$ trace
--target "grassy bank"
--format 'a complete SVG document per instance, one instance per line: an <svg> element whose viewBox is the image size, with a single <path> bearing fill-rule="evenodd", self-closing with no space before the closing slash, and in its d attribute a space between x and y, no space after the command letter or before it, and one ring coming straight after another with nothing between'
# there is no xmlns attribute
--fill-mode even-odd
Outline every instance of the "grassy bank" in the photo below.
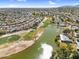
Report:
<svg viewBox="0 0 79 59"><path fill-rule="evenodd" d="M10 43L11 42L16 41L20 39L20 36L18 35L12 35L7 37L1 38L0 39L0 44Z"/></svg>

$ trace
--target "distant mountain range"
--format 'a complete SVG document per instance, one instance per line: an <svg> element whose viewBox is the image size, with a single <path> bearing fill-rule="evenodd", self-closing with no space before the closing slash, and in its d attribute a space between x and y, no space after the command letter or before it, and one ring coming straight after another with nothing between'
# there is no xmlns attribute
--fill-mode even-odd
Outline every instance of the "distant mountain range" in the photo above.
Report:
<svg viewBox="0 0 79 59"><path fill-rule="evenodd" d="M64 8L68 7L67 8L79 7L79 5L73 5L75 6L67 5L65 6L60 6L62 7L66 7Z"/></svg>

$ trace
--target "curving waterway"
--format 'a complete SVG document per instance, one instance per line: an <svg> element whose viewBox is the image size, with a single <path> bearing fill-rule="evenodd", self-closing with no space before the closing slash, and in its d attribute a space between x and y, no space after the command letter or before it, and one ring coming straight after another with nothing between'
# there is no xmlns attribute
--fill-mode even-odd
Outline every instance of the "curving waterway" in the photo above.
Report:
<svg viewBox="0 0 79 59"><path fill-rule="evenodd" d="M54 47L53 40L58 34L59 30L55 24L51 24L53 25L48 26L45 30L43 34L36 43L32 46L26 49L25 50L14 55L9 56L5 58L0 58L3 59L50 59L51 55L52 57L52 52ZM46 56L46 57L45 58L45 56Z"/></svg>

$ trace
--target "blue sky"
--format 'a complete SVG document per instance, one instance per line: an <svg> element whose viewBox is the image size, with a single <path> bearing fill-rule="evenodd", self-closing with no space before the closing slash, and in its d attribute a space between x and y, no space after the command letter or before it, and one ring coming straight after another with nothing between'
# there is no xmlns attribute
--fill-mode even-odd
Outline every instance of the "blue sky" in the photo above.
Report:
<svg viewBox="0 0 79 59"><path fill-rule="evenodd" d="M24 7L31 8L31 7L34 8L32 7L37 8L43 7L42 8L52 7L56 7L68 5L78 5L79 4L79 0L0 0L0 8L14 8L15 6L15 8L19 7L20 8L21 7L26 8Z"/></svg>

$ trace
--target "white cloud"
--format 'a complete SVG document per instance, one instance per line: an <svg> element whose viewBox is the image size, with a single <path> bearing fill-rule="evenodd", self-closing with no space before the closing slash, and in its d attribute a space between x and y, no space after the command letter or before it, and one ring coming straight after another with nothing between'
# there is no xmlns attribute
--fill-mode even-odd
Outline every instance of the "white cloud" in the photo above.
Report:
<svg viewBox="0 0 79 59"><path fill-rule="evenodd" d="M79 5L79 3L75 3L72 5Z"/></svg>
<svg viewBox="0 0 79 59"><path fill-rule="evenodd" d="M54 8L59 6L33 6L23 5L13 5L11 4L9 5L0 6L0 8L53 8L54 7Z"/></svg>
<svg viewBox="0 0 79 59"><path fill-rule="evenodd" d="M10 4L12 5L8 5L5 7L16 8L20 6L18 5L14 5Z"/></svg>
<svg viewBox="0 0 79 59"><path fill-rule="evenodd" d="M13 5L15 4L12 4L8 5L0 6L0 8L26 8L26 6L24 5L15 5L17 4Z"/></svg>
<svg viewBox="0 0 79 59"><path fill-rule="evenodd" d="M60 6L51 6L53 5L49 6L51 5L47 6L48 5L44 6L34 6L22 5L13 5L12 4L8 5L0 6L0 8L55 8Z"/></svg>
<svg viewBox="0 0 79 59"><path fill-rule="evenodd" d="M53 5L57 3L50 1L49 2L48 0L49 4Z"/></svg>

